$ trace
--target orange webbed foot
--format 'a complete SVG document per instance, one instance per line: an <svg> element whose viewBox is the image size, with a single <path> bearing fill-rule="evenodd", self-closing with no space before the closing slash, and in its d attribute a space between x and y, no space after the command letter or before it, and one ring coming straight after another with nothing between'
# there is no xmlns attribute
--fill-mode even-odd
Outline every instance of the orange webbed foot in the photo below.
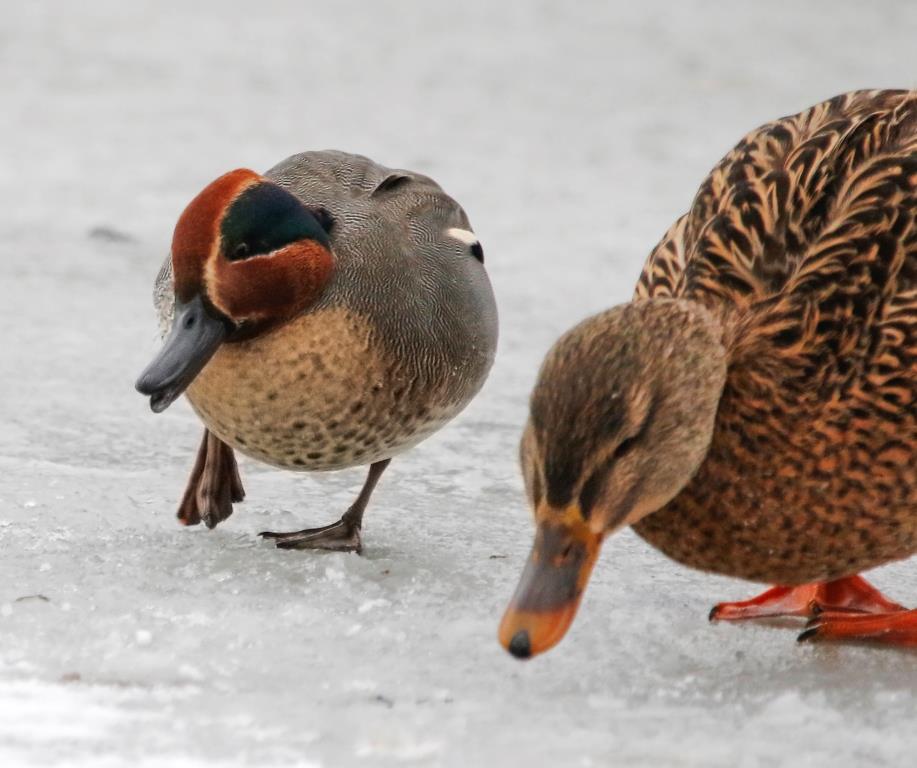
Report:
<svg viewBox="0 0 917 768"><path fill-rule="evenodd" d="M821 614L809 622L806 629L797 639L801 642L812 640L847 641L871 642L903 647L917 647L917 610L899 610L882 614L853 614L838 612L828 612Z"/></svg>
<svg viewBox="0 0 917 768"><path fill-rule="evenodd" d="M888 599L859 575L831 581L808 584L795 587L776 586L749 600L717 604L708 615L711 621L724 620L731 621L762 618L791 617L813 618L827 613L858 614L888 614L906 611L904 607Z"/></svg>

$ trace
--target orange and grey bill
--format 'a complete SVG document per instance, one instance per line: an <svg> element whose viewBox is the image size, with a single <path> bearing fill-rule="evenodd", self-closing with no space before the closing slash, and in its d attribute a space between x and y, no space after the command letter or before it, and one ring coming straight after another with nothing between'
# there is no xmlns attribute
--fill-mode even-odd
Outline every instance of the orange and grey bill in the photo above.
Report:
<svg viewBox="0 0 917 768"><path fill-rule="evenodd" d="M534 544L518 586L499 628L499 641L515 657L524 659L547 651L561 640L572 623L588 580L600 550L602 535L592 532L582 520L572 523L543 522L538 527Z"/></svg>

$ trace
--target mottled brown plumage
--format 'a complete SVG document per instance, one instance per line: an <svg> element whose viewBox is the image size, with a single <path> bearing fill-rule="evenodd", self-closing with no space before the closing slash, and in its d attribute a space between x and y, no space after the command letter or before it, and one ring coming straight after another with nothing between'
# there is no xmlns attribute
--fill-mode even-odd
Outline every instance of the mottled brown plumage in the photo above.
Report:
<svg viewBox="0 0 917 768"><path fill-rule="evenodd" d="M530 563L501 628L501 641L518 657L540 652L558 640L557 623L570 621L584 581L556 588L558 567L625 523L674 560L700 569L783 586L749 602L717 606L713 618L745 618L764 615L813 615L820 608L896 614L884 635L879 623L822 620L804 636L879 637L895 642L917 642L917 616L878 595L855 573L917 552L917 91L864 91L843 95L752 131L711 171L692 204L648 257L632 303L588 319L562 337L546 358L532 397L531 416L522 444L523 470L540 529ZM725 361L724 376L716 376L716 360ZM554 550L543 550L551 530Z"/></svg>
<svg viewBox="0 0 917 768"><path fill-rule="evenodd" d="M635 298L681 297L701 303L718 315L724 327L729 368L708 456L691 482L670 504L638 523L634 530L668 555L690 566L755 580L791 584L839 578L917 551L917 306L917 94L905 90L849 93L751 132L716 167L701 187L690 211L678 221L648 259Z"/></svg>

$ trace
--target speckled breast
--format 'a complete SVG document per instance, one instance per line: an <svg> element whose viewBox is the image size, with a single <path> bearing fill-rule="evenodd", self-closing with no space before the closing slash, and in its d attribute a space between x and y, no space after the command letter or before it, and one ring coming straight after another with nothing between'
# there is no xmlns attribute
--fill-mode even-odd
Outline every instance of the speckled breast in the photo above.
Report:
<svg viewBox="0 0 917 768"><path fill-rule="evenodd" d="M478 389L484 377L461 377L465 385L453 386L436 355L416 356L395 354L366 319L345 308L333 307L311 312L260 338L235 344L224 344L189 388L186 394L206 426L228 445L253 458L282 468L306 470L331 470L366 464L390 457L419 443L460 411Z"/></svg>

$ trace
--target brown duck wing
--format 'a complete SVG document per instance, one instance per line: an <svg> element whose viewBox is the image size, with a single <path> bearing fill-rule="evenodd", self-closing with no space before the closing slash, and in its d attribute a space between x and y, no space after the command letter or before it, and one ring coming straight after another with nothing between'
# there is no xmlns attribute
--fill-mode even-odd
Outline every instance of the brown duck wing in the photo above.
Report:
<svg viewBox="0 0 917 768"><path fill-rule="evenodd" d="M678 289L685 270L686 259L685 255L686 249L685 233L689 214L685 214L676 221L648 257L635 290L634 298L638 299L654 297L674 297Z"/></svg>
<svg viewBox="0 0 917 768"><path fill-rule="evenodd" d="M917 173L917 101L909 99L893 110L864 119L837 150L833 168L816 204L824 210L818 232L814 234L775 295L751 308L744 325L747 332L738 336L734 358L751 360L770 351L784 368L782 380L792 379L796 369L809 392L824 400L841 395L867 399L875 415L897 421L905 417L913 424L913 416L900 412L917 401ZM802 220L801 227L812 226L812 220Z"/></svg>
<svg viewBox="0 0 917 768"><path fill-rule="evenodd" d="M638 532L677 560L702 568L758 580L789 584L844 576L915 552L917 545L917 211L917 93L873 92L843 96L750 134L709 176L691 209L652 254L636 294L688 296L720 310L726 322L731 361L710 452L695 478L668 506L639 523Z"/></svg>
<svg viewBox="0 0 917 768"><path fill-rule="evenodd" d="M798 265L830 221L833 212L831 202L843 178L867 156L876 153L885 143L896 116L895 110L912 96L907 91L860 91L836 97L797 114L767 124L747 135L722 159L703 182L688 213L677 221L649 256L636 290L636 297L683 295L739 309L782 292Z"/></svg>

